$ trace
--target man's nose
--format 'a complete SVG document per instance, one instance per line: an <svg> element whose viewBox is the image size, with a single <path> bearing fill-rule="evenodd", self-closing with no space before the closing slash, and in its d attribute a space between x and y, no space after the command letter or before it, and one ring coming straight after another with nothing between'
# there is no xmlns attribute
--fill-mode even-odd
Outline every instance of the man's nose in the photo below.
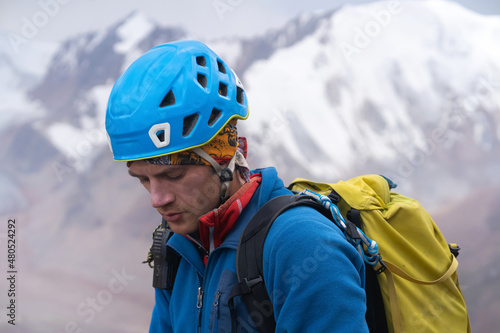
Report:
<svg viewBox="0 0 500 333"><path fill-rule="evenodd" d="M162 186L162 184L160 183L155 183L151 185L150 198L151 196L151 204L153 208L158 208L166 205L174 201L175 197L173 193L169 190L167 186Z"/></svg>

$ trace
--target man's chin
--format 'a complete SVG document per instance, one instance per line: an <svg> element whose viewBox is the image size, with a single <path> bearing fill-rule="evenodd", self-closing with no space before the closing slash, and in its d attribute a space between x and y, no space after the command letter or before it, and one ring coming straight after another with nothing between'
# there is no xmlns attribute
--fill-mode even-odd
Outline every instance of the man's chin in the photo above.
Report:
<svg viewBox="0 0 500 333"><path fill-rule="evenodd" d="M172 231L173 232L177 234L184 235L189 235L197 232L199 228L193 228L188 226L187 223L171 222L167 221L167 223Z"/></svg>

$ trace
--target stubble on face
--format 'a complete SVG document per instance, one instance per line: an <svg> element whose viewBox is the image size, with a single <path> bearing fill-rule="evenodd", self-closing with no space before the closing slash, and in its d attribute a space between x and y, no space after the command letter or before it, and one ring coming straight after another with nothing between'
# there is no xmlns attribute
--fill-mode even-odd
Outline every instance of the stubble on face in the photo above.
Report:
<svg viewBox="0 0 500 333"><path fill-rule="evenodd" d="M190 234L195 233L198 229L199 217L218 207L219 203L220 182L217 175L207 166L188 165L190 166L155 165L142 161L133 162L129 167L129 172L131 176L138 178L146 189L150 193L152 205L168 223L173 232L181 234Z"/></svg>

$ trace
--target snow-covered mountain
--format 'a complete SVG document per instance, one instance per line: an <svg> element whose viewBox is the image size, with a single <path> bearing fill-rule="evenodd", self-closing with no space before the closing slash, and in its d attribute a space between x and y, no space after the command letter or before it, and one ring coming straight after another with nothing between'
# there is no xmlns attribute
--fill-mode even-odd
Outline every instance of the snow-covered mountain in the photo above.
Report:
<svg viewBox="0 0 500 333"><path fill-rule="evenodd" d="M26 122L45 114L43 109L38 105L27 98L25 92L36 85L43 76L48 68L48 63L57 48L57 44L53 43L34 41L23 47L23 53L19 51L8 37L8 35L1 34L0 37L0 91L3 91L0 95L0 131L10 125Z"/></svg>
<svg viewBox="0 0 500 333"><path fill-rule="evenodd" d="M332 181L362 173L383 173L399 183L401 192L415 197L441 216L441 206L470 196L483 188L500 186L500 28L500 17L477 15L453 3L437 0L399 2L381 2L301 15L280 28L252 38L227 38L205 41L237 72L246 88L250 106L251 118L239 124L240 133L249 139L249 162L255 167L275 165L286 182L298 176ZM23 222L23 248L26 290L24 322L34 333L40 320L46 328L62 331L70 320L93 332L109 332L108 323L132 306L144 317L127 319L121 331L145 330L151 308L150 269L138 264L149 248L150 234L158 221L143 190L128 177L124 166L112 161L104 129L104 117L108 95L115 80L133 60L153 46L172 40L194 38L181 27L164 27L137 11L106 29L74 37L58 45L28 44L29 52L14 52L8 40L0 40L0 143L0 152L7 163L0 165L0 216L16 217ZM111 276L111 268L124 269L135 277L123 294L113 296L121 301L108 304L109 317L100 314L92 321L77 311L82 302L102 290ZM58 295L45 306L31 299L46 299Z"/></svg>
<svg viewBox="0 0 500 333"><path fill-rule="evenodd" d="M486 18L469 12L457 5L439 1L397 3L377 2L367 6L345 7L318 20L317 28L301 41L281 48L264 61L256 62L246 73L245 78L253 113L248 122L255 139L262 137L258 130L263 122L270 126L279 121L279 131L272 131L257 148L258 154L265 154L264 160L273 160L273 156L288 156L287 167L307 170L314 178L327 177L336 178L361 172L385 173L403 183L411 181L416 195L432 192L432 200L450 198L450 190L455 195L465 195L472 187L463 184L472 180L474 186L500 180L491 164L500 162L498 145L500 116L500 46L498 42L500 23L499 17ZM445 193L433 187L434 177L447 184ZM478 173L477 177L471 175L471 167ZM465 179L456 183L457 177Z"/></svg>
<svg viewBox="0 0 500 333"><path fill-rule="evenodd" d="M407 190L418 195L425 192L429 203L449 197L448 191L433 187L431 196L423 180L428 178L429 171L445 167L449 172L433 173L457 196L465 196L473 184L488 184L491 177L499 181L498 173L477 158L477 154L498 162L498 140L500 73L500 46L496 41L500 28L497 17L480 16L451 3L439 1L378 2L362 6L347 6L335 11L302 15L279 29L251 39L224 39L205 41L239 72L247 89L251 108L251 118L240 126L243 134L249 137L251 160L257 163L286 165L282 176L288 181L295 176L334 179L362 172L384 173L409 185ZM46 115L40 125L41 131L71 162L78 171L88 168L106 141L103 124L106 101L114 80L134 59L154 45L171 40L191 37L179 27L162 27L137 11L104 31L83 35L65 42L59 48L41 81L28 91L28 102L41 104ZM470 165L485 168L475 176L470 171ZM454 180L458 177L468 179L459 183Z"/></svg>

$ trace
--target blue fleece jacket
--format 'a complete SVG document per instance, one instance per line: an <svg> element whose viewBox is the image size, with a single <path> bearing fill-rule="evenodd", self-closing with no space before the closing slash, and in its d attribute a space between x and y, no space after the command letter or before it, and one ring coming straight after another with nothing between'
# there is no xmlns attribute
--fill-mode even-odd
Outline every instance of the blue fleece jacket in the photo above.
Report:
<svg viewBox="0 0 500 333"><path fill-rule="evenodd" d="M297 207L287 211L277 218L270 230L264 246L264 277L266 288L273 302L276 325L276 332L368 332L365 317L364 264L358 253L345 239L341 232L333 223L311 208ZM205 267L200 256L193 243L183 236L174 235L167 244L182 256L174 286L173 291L155 290L156 303L153 311L150 332L231 332L231 320L228 304L229 291L237 282L235 262L238 242L244 227L261 206L274 197L292 193L285 188L274 167L253 171L262 173L262 182L221 246L212 252ZM257 332L241 300L236 298L234 304L237 320L237 332Z"/></svg>

